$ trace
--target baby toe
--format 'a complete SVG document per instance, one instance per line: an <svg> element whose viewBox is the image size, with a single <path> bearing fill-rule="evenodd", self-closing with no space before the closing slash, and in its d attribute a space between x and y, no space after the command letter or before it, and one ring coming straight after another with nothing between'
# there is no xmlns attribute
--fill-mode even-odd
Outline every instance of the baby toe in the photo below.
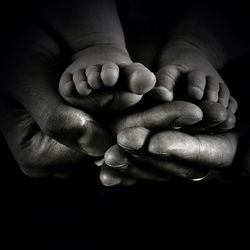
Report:
<svg viewBox="0 0 250 250"><path fill-rule="evenodd" d="M168 65L168 66L162 68L157 72L156 77L156 86L154 89L155 94L158 95L158 98L163 101L172 101L174 96L173 91L176 83L180 77L182 73L181 72L176 66L172 65Z"/></svg>
<svg viewBox="0 0 250 250"><path fill-rule="evenodd" d="M86 72L85 70L85 74L87 77L87 81L90 86L94 89L100 89L102 87L100 75L100 66L94 65L87 67Z"/></svg>
<svg viewBox="0 0 250 250"><path fill-rule="evenodd" d="M125 83L127 88L132 92L141 95L146 93L151 90L154 86L156 82L156 78L154 74L143 65L139 63L133 63L129 65L127 65L123 68L123 72L125 76Z"/></svg>
<svg viewBox="0 0 250 250"><path fill-rule="evenodd" d="M205 97L205 99L214 102L218 102L218 96L219 90L220 88L218 79L212 76L208 76L206 79Z"/></svg>
<svg viewBox="0 0 250 250"><path fill-rule="evenodd" d="M87 82L87 79L83 70L78 70L80 71L76 71L73 75L73 81L75 85L77 91L80 95L85 96L89 95L92 91L92 89Z"/></svg>
<svg viewBox="0 0 250 250"><path fill-rule="evenodd" d="M220 85L219 94L219 103L225 107L226 109L228 106L230 96L230 92L227 86L224 82L220 82L219 87Z"/></svg>
<svg viewBox="0 0 250 250"><path fill-rule="evenodd" d="M234 112L235 114L238 108L238 104L236 100L235 100L231 95L229 99L228 110L230 110L234 115Z"/></svg>
<svg viewBox="0 0 250 250"><path fill-rule="evenodd" d="M197 100L201 100L203 98L205 86L206 86L206 77L204 73L200 71L196 70L191 72L190 72L187 77L188 85L188 89L187 89L189 97Z"/></svg>
<svg viewBox="0 0 250 250"><path fill-rule="evenodd" d="M103 64L101 71L101 72L100 76L103 83L106 87L111 87L115 85L118 80L119 76L119 68L116 64L112 63L105 63L107 64Z"/></svg>
<svg viewBox="0 0 250 250"><path fill-rule="evenodd" d="M150 97L157 101L172 101L174 96L173 93L173 91L169 91L167 88L160 86L156 86L158 87L153 88L150 93Z"/></svg>
<svg viewBox="0 0 250 250"><path fill-rule="evenodd" d="M75 86L72 79L72 74L66 73L64 74L63 74L60 80L59 85L59 91L62 96L66 97L70 97L74 95L76 91Z"/></svg>

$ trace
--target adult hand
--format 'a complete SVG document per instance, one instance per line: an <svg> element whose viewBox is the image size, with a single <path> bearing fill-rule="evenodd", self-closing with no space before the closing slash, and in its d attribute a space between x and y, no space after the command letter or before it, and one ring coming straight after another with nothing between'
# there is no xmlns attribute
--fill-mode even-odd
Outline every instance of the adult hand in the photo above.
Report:
<svg viewBox="0 0 250 250"><path fill-rule="evenodd" d="M184 133L179 130L169 130L173 125L173 120L188 111L190 118L193 110L197 115L198 107L185 102L174 102L161 105L153 108L154 112L148 111L131 115L128 117L120 119L117 126L124 130L119 132L117 138L118 145L112 146L105 154L106 167L101 170L100 178L104 185L112 185L120 183L125 184L130 184L134 182L138 179L157 180L166 180L174 176L197 180L207 175L209 170L213 169L213 174L219 170L228 168L234 159L237 150L238 140L238 136L236 132L229 132L217 135L207 134L194 135ZM183 123L181 127L187 126L198 131L202 131L207 127L217 127L225 131L234 126L235 118L229 112L216 104L211 102L204 102L200 106L203 111L206 111L206 118L199 122ZM156 133L151 130L158 129ZM236 107L231 110L237 111ZM143 119L137 118L142 116ZM162 127L158 127L160 123ZM162 132L158 132L160 128ZM186 121L191 121L187 118Z"/></svg>
<svg viewBox="0 0 250 250"><path fill-rule="evenodd" d="M6 45L6 57L3 59L5 68L1 68L4 77L2 87L1 109L0 107L1 121L0 126L4 136L17 162L24 173L30 176L39 177L51 175L64 175L70 174L75 171L74 165L79 164L82 171L92 163L93 157L103 155L106 150L112 145L112 136L98 123L87 113L81 110L70 106L61 98L57 90L60 74L62 70L60 67L61 55L60 49L56 42L45 32L37 27L31 30L22 29L23 35L19 36L20 41L13 40L13 44Z"/></svg>

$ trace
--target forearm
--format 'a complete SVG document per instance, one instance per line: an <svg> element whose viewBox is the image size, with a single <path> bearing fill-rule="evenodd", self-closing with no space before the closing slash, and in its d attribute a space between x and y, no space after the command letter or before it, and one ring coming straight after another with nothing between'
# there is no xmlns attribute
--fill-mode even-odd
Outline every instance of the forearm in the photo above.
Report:
<svg viewBox="0 0 250 250"><path fill-rule="evenodd" d="M75 0L66 0L64 1L54 1L43 8L40 12L42 18L47 24L51 26L73 53L89 46L101 44L111 44L125 47L125 42L123 33L116 7L115 0L93 0L89 1Z"/></svg>

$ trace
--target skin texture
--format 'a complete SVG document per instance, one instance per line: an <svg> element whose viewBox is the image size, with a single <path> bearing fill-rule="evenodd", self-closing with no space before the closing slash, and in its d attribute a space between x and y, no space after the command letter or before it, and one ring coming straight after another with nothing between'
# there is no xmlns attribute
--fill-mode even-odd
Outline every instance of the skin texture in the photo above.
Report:
<svg viewBox="0 0 250 250"><path fill-rule="evenodd" d="M235 157L237 151L239 136L237 132L226 132L226 128L222 134L188 134L181 131L193 129L197 131L205 131L207 123L202 121L198 122L201 117L202 113L198 106L184 102L174 102L150 108L162 115L158 121L163 118L166 128L159 132L159 126L153 113L149 111L141 113L144 119L139 119L139 112L132 114L128 117L120 118L119 123L124 129L117 134L117 145L112 146L105 154L105 165L100 174L100 179L104 185L109 186L120 184L125 185L133 184L139 179L159 181L163 181L175 177L194 179L205 176L211 168L214 174L210 178L216 177L217 173L228 169ZM225 124L224 120L228 110L221 110L220 116L214 117L214 110L219 106L213 102L206 102L199 105L203 109L205 105L209 111L207 115L209 121L209 126L213 126L212 122L214 119L214 126L218 126ZM180 110L183 111L181 129L176 129L174 120L179 118ZM189 122L192 120L195 124L193 125ZM185 119L188 115L191 119ZM163 117L165 113L168 117ZM229 124L230 120L225 122ZM193 118L190 114L193 113Z"/></svg>
<svg viewBox="0 0 250 250"><path fill-rule="evenodd" d="M176 127L187 127L194 131L206 129L207 125L201 122L205 110L204 103L195 105L184 102L175 102L164 104L145 110L133 111L129 114L123 115L112 121L109 128L118 138L119 147L115 145L115 139L102 124L98 123L89 113L84 110L71 106L62 99L57 89L62 70L62 53L61 49L51 36L43 30L36 27L23 26L26 28L19 37L19 42L12 38L13 44L9 44L6 48L11 48L4 59L6 63L2 69L5 83L7 82L1 100L1 129L10 148L22 171L29 176L42 177L50 175L63 176L71 175L75 171L82 170L87 176L89 167L93 167L93 162L97 157L105 155L105 159L108 166L101 171L100 178L105 185L110 185L115 182L104 172L114 172L114 166L125 164L112 163L111 159L116 157L118 162L122 159L126 159L130 162L129 166L138 167L134 160L143 162L147 159L151 167L156 168L158 173L152 173L143 169L143 178L138 172L125 170L122 175L126 175L123 182L127 184L133 183L135 179L166 180L172 175L190 178L190 172L197 171L190 167L190 162L195 163L199 158L199 163L204 163L214 169L214 164L219 159L223 167L227 166L233 159L237 146L237 136L233 133L218 138L213 135L201 136L203 151L197 146L197 136L188 135L184 132L176 131ZM229 108L233 114L236 107L221 108L213 106L206 110L220 110L220 112L212 112L208 119L214 121L209 126L219 126L227 121L228 127L232 126L233 119L228 121L227 113ZM161 144L162 150L161 154L172 154L177 160L171 158L171 163L159 156L159 152L151 149L159 148L156 139L159 133L171 133L171 139L167 145ZM140 142L142 148L146 148L145 155L134 156L138 149L130 148L125 139L134 134L133 129L139 129L138 140L132 141L134 146L139 146L134 142ZM118 94L123 97L126 92L126 98L119 98L119 105L125 107L139 96L129 92L122 91ZM92 107L93 101L102 108L106 105L103 95L98 95L86 100L84 107ZM191 153L185 154L188 143L176 149L173 154L170 146L183 139L195 145ZM206 153L211 151L211 143L215 146L213 152L222 152L218 155L214 154L214 162L207 162ZM105 94L114 101L117 96L117 92L111 91ZM225 145L232 148L231 155L224 151ZM159 169L163 162L167 165L166 169ZM77 52L79 48L74 44L71 49ZM148 142L148 131L154 134ZM121 176L120 171L115 171L116 176ZM162 178L162 171L168 176ZM72 170L72 165L80 166ZM213 114L220 114L219 117L213 117ZM177 175L174 166L178 166ZM96 138L100 138L97 144ZM121 134L123 129L125 134ZM219 129L223 130L223 126Z"/></svg>

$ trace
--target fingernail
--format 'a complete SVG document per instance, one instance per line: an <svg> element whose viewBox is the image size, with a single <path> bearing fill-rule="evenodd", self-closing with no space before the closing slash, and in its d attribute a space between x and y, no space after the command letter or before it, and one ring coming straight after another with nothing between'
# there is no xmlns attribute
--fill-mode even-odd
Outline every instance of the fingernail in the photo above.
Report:
<svg viewBox="0 0 250 250"><path fill-rule="evenodd" d="M196 123L202 120L202 118L199 118L191 116L183 116L179 117L179 118L175 120L174 125L175 127L179 127L191 125Z"/></svg>
<svg viewBox="0 0 250 250"><path fill-rule="evenodd" d="M123 164L111 165L109 165L109 166L115 169L124 170L126 170L128 168L128 164L126 163Z"/></svg>
<svg viewBox="0 0 250 250"><path fill-rule="evenodd" d="M122 157L121 154L110 154L108 149L105 154L104 157L106 165L110 166L112 168L124 170L128 167L128 161L126 157Z"/></svg>
<svg viewBox="0 0 250 250"><path fill-rule="evenodd" d="M100 175L100 179L103 185L106 186L112 186L117 185L121 183L121 179L117 177L113 177L105 173L103 174L102 172Z"/></svg>
<svg viewBox="0 0 250 250"><path fill-rule="evenodd" d="M78 142L80 146L88 155L93 156L102 156L105 152L112 144L112 137L106 132L104 130L99 124L92 120L88 120L85 124L85 127L83 135L78 141Z"/></svg>

